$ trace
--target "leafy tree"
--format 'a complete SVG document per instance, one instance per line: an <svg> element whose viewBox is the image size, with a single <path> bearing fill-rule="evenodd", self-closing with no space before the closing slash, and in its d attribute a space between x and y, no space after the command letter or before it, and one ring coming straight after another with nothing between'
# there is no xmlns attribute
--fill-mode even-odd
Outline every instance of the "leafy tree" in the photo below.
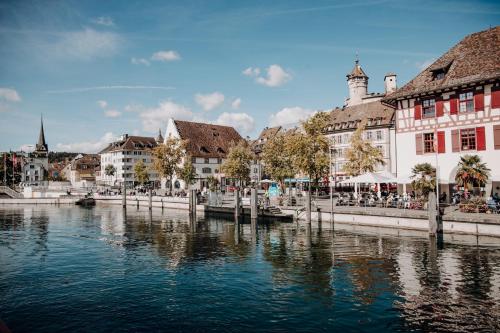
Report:
<svg viewBox="0 0 500 333"><path fill-rule="evenodd" d="M286 142L286 147L285 154L291 157L292 167L296 170L304 174L309 176L310 180L317 184L319 180L328 173L329 167L329 146L328 141L323 134L326 126L329 120L329 115L326 113L317 113L306 121L302 123L302 127L303 131L296 131L288 135Z"/></svg>
<svg viewBox="0 0 500 333"><path fill-rule="evenodd" d="M288 134L279 134L275 136L265 144L262 153L262 160L265 172L273 179L279 182L280 185L283 189L285 178L292 178L295 174L292 161L293 161L292 157L287 147L287 142Z"/></svg>
<svg viewBox="0 0 500 333"><path fill-rule="evenodd" d="M143 185L149 181L149 176L147 168L142 159L141 158L134 166L134 172L136 181L140 184Z"/></svg>
<svg viewBox="0 0 500 333"><path fill-rule="evenodd" d="M367 124L363 121L361 122L356 130L351 137L350 142L350 147L346 150L345 155L347 162L344 164L343 171L352 176L356 176L368 172L373 172L377 165L384 165L385 163L382 152L371 144L368 140L364 140L362 136Z"/></svg>
<svg viewBox="0 0 500 333"><path fill-rule="evenodd" d="M105 171L105 175L108 176L113 177L116 173L116 169L112 164L108 164L107 166L106 164Z"/></svg>
<svg viewBox="0 0 500 333"><path fill-rule="evenodd" d="M184 159L184 163L182 168L180 170L179 174L179 178L184 181L186 185L186 190L190 185L194 184L197 175L196 173L196 169L193 165L190 156L186 156Z"/></svg>
<svg viewBox="0 0 500 333"><path fill-rule="evenodd" d="M239 179L241 186L245 180L246 181L249 180L250 168L251 163L254 158L254 155L246 141L242 140L237 143L232 145L227 155L227 157L221 167L222 172L226 175L226 177Z"/></svg>
<svg viewBox="0 0 500 333"><path fill-rule="evenodd" d="M170 193L172 192L173 186L173 176L181 171L179 166L185 156L185 142L178 138L170 137L166 139L165 143L161 144L154 148L152 153L153 161L152 167L162 178L166 178L169 184Z"/></svg>
<svg viewBox="0 0 500 333"><path fill-rule="evenodd" d="M460 186L463 186L465 190L471 190L475 186L484 186L487 181L488 181L490 173L490 169L486 167L486 164L481 162L481 158L477 155L465 155L460 157L460 161L458 164L458 169L455 178L456 183Z"/></svg>
<svg viewBox="0 0 500 333"><path fill-rule="evenodd" d="M215 177L211 175L207 177L207 181L209 188L209 190L213 192L216 191L219 184L219 180Z"/></svg>
<svg viewBox="0 0 500 333"><path fill-rule="evenodd" d="M412 188L417 191L419 191L423 196L427 197L430 192L435 190L436 186L436 169L429 163L421 163L416 165L412 169L412 174L410 178L412 179Z"/></svg>

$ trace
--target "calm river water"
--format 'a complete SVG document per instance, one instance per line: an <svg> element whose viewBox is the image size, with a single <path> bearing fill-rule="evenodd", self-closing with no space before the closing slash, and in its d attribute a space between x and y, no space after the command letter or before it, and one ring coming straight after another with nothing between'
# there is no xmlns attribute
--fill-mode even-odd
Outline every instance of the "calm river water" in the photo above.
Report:
<svg viewBox="0 0 500 333"><path fill-rule="evenodd" d="M128 210L125 218L121 207L99 206L89 209L66 206L19 206L15 208L0 207L0 319L14 332L249 332L288 332L355 331L378 332L401 331L451 332L500 331L500 248L446 244L440 249L424 238L404 238L355 233L289 224L259 224L257 230L249 224L240 224L239 229L233 221L209 218L190 222L186 212L154 211L151 217L147 210Z"/></svg>

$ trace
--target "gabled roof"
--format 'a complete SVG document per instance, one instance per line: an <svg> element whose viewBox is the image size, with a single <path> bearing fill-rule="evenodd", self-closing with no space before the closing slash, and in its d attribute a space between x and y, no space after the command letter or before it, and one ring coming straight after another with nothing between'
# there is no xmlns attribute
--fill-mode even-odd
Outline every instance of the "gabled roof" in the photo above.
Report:
<svg viewBox="0 0 500 333"><path fill-rule="evenodd" d="M373 102L359 104L342 108L335 108L330 112L331 120L330 124L327 127L327 132L353 130L357 127L358 123L365 119L368 120L367 128L374 126L383 127L391 126L392 124L395 111L393 107L384 104L380 101L375 101Z"/></svg>
<svg viewBox="0 0 500 333"><path fill-rule="evenodd" d="M152 137L130 136L126 135L123 139L111 143L104 149L98 154L100 154L117 151L130 150L130 151L152 149L157 146L156 139Z"/></svg>
<svg viewBox="0 0 500 333"><path fill-rule="evenodd" d="M424 70L408 83L385 98L386 101L391 101L411 95L422 93L426 93L442 89L451 88L460 85L500 78L500 26L498 26L487 30L471 34L467 36L444 54L431 65ZM438 74L444 74L444 78L439 78Z"/></svg>
<svg viewBox="0 0 500 333"><path fill-rule="evenodd" d="M282 128L281 126L278 126L274 127L270 127L272 128L267 127L262 130L259 136L256 140L251 141L251 146L252 150L257 151L262 149L263 144L270 139L271 139L277 135L281 130L282 132Z"/></svg>
<svg viewBox="0 0 500 333"><path fill-rule="evenodd" d="M178 120L174 120L175 125L182 140L187 140L187 144L186 148L187 152L191 157L214 158L225 158L232 144L238 142L243 139L237 131L233 127L203 123L191 122Z"/></svg>

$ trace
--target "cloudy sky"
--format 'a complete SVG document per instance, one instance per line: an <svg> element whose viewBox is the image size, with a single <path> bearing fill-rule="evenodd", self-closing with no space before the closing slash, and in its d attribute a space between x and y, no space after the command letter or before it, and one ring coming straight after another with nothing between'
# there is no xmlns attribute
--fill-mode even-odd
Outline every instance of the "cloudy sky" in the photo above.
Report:
<svg viewBox="0 0 500 333"><path fill-rule="evenodd" d="M484 1L394 1L372 0L334 1L234 1L230 0L194 1L4 1L0 1L0 150L18 149L36 143L41 113L44 118L47 141L51 150L94 152L121 133L155 136L160 127L164 131L168 117L233 125L245 136L255 137L264 126L294 124L315 110L322 110L342 105L347 94L346 75L352 68L357 52L364 70L370 78L370 91L383 91L383 75L388 71L397 72L399 84L405 83L433 60L466 35L499 24L500 3Z"/></svg>

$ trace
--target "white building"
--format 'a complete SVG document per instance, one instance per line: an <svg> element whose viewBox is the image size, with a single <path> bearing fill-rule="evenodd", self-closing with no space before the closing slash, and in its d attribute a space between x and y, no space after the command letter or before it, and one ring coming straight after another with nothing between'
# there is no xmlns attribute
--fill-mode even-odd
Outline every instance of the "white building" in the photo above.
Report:
<svg viewBox="0 0 500 333"><path fill-rule="evenodd" d="M63 168L62 172L66 180L70 181L72 188L89 188L93 187L96 183L96 172L99 167L100 169L100 156L97 154L79 154Z"/></svg>
<svg viewBox="0 0 500 333"><path fill-rule="evenodd" d="M377 166L376 171L382 171L395 172L396 165L395 154L395 141L394 108L389 105L382 103L382 98L396 89L396 75L390 72L384 77L385 93L368 93L368 77L361 67L357 59L354 68L347 76L347 80L349 91L349 97L342 108L336 108L331 111L331 120L326 129L326 136L330 139L332 152L332 175L336 183L349 178L343 170L346 161L345 152L350 146L350 138L361 122L366 120L366 129L363 137L368 140L383 153L384 165Z"/></svg>
<svg viewBox="0 0 500 333"><path fill-rule="evenodd" d="M490 181L485 188L486 194L500 193L500 169L498 165L500 158L500 70L499 66L500 52L499 36L500 26L473 34L466 37L408 83L396 92L388 96L385 101L396 106L397 147L396 154L398 175L405 177L411 174L412 167L420 163L429 163L434 166L438 165L438 176L441 187L440 193L445 192L449 193L454 191L455 177L460 157L467 154L478 155L491 171Z"/></svg>
<svg viewBox="0 0 500 333"><path fill-rule="evenodd" d="M100 152L100 167L99 184L115 186L121 186L125 182L127 186L134 186L135 180L134 165L141 159L148 169L149 179L150 182L156 182L157 186L160 180L157 173L150 168L152 164L152 157L151 152L156 147L158 140L162 140L161 134L156 138L150 137L130 136L124 133L118 141L110 143L105 149ZM109 164L115 167L115 175L106 175L106 168Z"/></svg>
<svg viewBox="0 0 500 333"><path fill-rule="evenodd" d="M267 179L266 174L265 176L264 166L260 158L260 156L267 141L271 140L273 138L278 134L283 132L284 130L281 126L271 127L272 128L267 127L262 130L258 138L251 142L251 147L257 158L252 162L250 170L250 177L251 181L259 182L263 179Z"/></svg>
<svg viewBox="0 0 500 333"><path fill-rule="evenodd" d="M192 159L192 163L196 170L197 175L196 182L193 186L200 189L208 188L207 178L210 176L216 177L223 186L228 185L229 181L221 171L220 169L232 144L234 144L244 139L233 127L203 123L192 122L169 119L166 131L165 140L170 137L180 138L187 141L186 152L187 156ZM174 190L185 188L185 185L183 181L174 176Z"/></svg>
<svg viewBox="0 0 500 333"><path fill-rule="evenodd" d="M23 167L22 168L22 181L26 184L36 184L41 185L42 182L47 180L49 167L48 158L48 146L45 140L43 122L41 119L41 124L38 141L33 152L28 154L28 157L25 158Z"/></svg>

